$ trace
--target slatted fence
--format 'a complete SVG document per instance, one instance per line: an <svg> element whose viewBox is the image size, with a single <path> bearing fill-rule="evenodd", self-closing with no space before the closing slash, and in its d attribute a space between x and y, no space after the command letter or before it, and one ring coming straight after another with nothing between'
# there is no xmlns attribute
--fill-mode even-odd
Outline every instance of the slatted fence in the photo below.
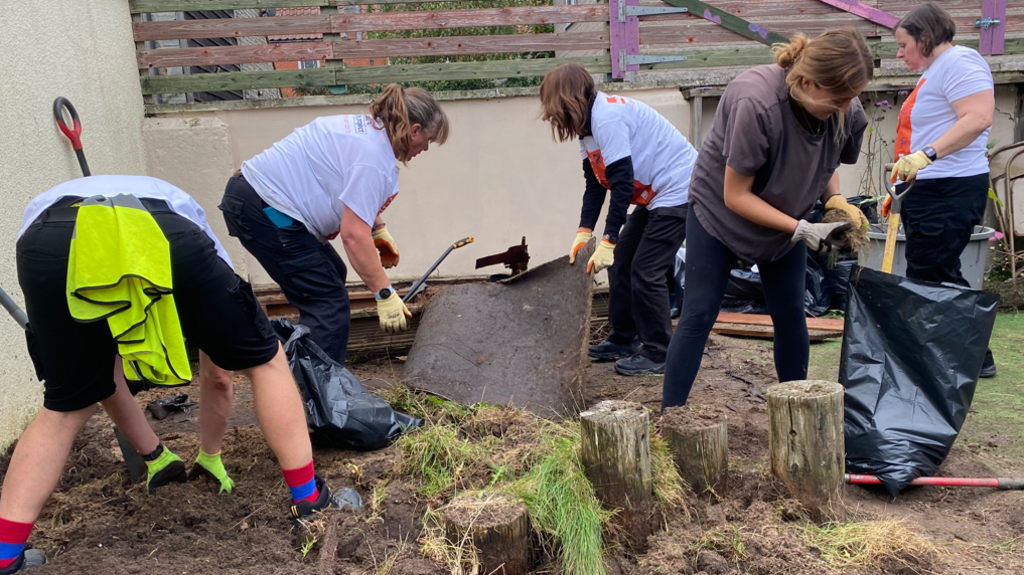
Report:
<svg viewBox="0 0 1024 575"><path fill-rule="evenodd" d="M142 90L147 95L277 88L322 89L336 86L538 77L569 60L580 63L593 73L628 79L631 71L718 66L748 66L772 61L766 45L800 32L812 35L843 25L854 26L869 38L877 59L894 58L897 50L888 27L875 21L888 22L922 3L918 0L875 0L861 3L838 0L729 0L705 3L692 0L649 1L615 0L605 3L551 5L552 0L519 0L523 5L492 7L483 2L399 0L130 0ZM958 26L958 42L998 53L1024 54L1024 0L954 0L941 3L954 15ZM322 62L324 67L209 73L167 74L172 68L188 71L220 66L283 62ZM147 21L143 14L262 9L267 16ZM286 42L186 47L189 40L254 37L301 38ZM289 17L269 16L273 9L318 6L321 14ZM1000 23L983 29L976 24L985 15L1002 16ZM382 65L356 66L351 62L365 58ZM177 47L153 47L177 40ZM500 59L472 59L500 53ZM515 33L493 33L498 29Z"/></svg>

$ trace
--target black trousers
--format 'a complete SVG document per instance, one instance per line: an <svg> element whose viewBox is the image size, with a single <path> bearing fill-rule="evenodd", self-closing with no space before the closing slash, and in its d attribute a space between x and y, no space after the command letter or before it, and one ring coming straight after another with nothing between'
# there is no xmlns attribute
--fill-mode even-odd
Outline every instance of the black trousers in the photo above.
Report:
<svg viewBox="0 0 1024 575"><path fill-rule="evenodd" d="M279 228L271 221L263 210L269 207L241 175L230 178L220 206L230 235L238 238L247 251L252 254L280 287L288 302L300 311L300 323L309 328L312 340L328 355L340 364L345 363L350 326L350 300L345 284L348 268L331 244L321 242L298 221L287 227Z"/></svg>
<svg viewBox="0 0 1024 575"><path fill-rule="evenodd" d="M666 207L649 210L638 206L626 221L614 250L614 263L609 269L609 321L612 327L608 340L625 346L638 336L642 346L639 353L655 362L664 362L672 332L671 323L668 279L671 275L676 254L685 237L688 206L684 204L676 207Z"/></svg>
<svg viewBox="0 0 1024 575"><path fill-rule="evenodd" d="M918 180L903 202L901 214L906 234L907 277L924 281L953 283L967 287L971 286L962 275L960 257L969 242L975 226L982 223L988 199L988 173L970 177Z"/></svg>
<svg viewBox="0 0 1024 575"><path fill-rule="evenodd" d="M705 344L719 312L731 270L739 258L725 245L708 233L691 209L687 222L686 281L682 313L669 347L664 379L662 409L685 405L702 360ZM804 301L806 266L806 247L801 241L781 258L772 262L757 262L765 292L766 304L774 325L774 356L777 375L780 382L806 379L809 355L809 341L805 318Z"/></svg>

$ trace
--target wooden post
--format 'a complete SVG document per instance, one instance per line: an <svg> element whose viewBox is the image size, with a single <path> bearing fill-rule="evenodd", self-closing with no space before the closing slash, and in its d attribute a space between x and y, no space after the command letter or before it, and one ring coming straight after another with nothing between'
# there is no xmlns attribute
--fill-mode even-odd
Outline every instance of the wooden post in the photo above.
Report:
<svg viewBox="0 0 1024 575"><path fill-rule="evenodd" d="M694 491L699 494L710 492L719 497L723 497L727 491L728 467L728 444L727 425L724 414L712 409L706 410L684 407L666 409L662 422L662 434L668 445L681 476Z"/></svg>
<svg viewBox="0 0 1024 575"><path fill-rule="evenodd" d="M476 573L502 575L528 575L532 566L529 522L525 504L519 499L502 495L481 496L470 494L456 497L443 510L446 538L450 544L471 555L463 558L463 563L473 563L477 565Z"/></svg>
<svg viewBox="0 0 1024 575"><path fill-rule="evenodd" d="M638 403L611 400L601 402L588 411L581 413L581 453L584 470L598 497L606 507L620 510L616 516L633 551L640 552L646 549L646 537L653 532L653 488L649 442L649 417L646 409Z"/></svg>
<svg viewBox="0 0 1024 575"><path fill-rule="evenodd" d="M769 415L769 442L771 470L789 491L789 495L801 502L812 520L817 522L842 517L841 491L844 479L844 418L843 403L844 389L840 384L826 381L809 380L788 382L771 385L766 390Z"/></svg>

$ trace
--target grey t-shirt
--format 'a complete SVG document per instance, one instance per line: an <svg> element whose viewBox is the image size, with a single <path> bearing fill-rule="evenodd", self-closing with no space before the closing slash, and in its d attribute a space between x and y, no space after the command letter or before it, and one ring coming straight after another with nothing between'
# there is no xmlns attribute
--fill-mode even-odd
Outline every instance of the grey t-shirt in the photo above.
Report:
<svg viewBox="0 0 1024 575"><path fill-rule="evenodd" d="M724 179L726 165L746 177L754 177L752 192L775 208L796 219L803 219L808 215L840 163L856 164L867 119L859 99L854 99L846 116L843 131L839 127L838 113L825 120L820 135L812 134L800 124L791 107L786 82L787 70L773 64L755 67L742 73L727 86L716 113L714 123L699 152L690 187L690 201L697 217L708 232L744 260L755 262L770 262L782 257L792 248L791 234L756 224L729 209L724 202Z"/></svg>

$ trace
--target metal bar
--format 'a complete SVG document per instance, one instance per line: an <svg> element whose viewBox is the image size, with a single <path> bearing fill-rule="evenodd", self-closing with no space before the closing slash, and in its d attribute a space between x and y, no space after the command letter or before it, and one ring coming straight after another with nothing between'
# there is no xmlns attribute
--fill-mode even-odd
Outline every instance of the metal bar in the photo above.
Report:
<svg viewBox="0 0 1024 575"><path fill-rule="evenodd" d="M1024 489L1024 479L1006 478L961 478L939 477L918 477L909 483L914 486L941 486L964 487L986 487L1007 490L1019 490ZM877 476L857 474L845 474L846 482L852 484L881 485L882 481Z"/></svg>

